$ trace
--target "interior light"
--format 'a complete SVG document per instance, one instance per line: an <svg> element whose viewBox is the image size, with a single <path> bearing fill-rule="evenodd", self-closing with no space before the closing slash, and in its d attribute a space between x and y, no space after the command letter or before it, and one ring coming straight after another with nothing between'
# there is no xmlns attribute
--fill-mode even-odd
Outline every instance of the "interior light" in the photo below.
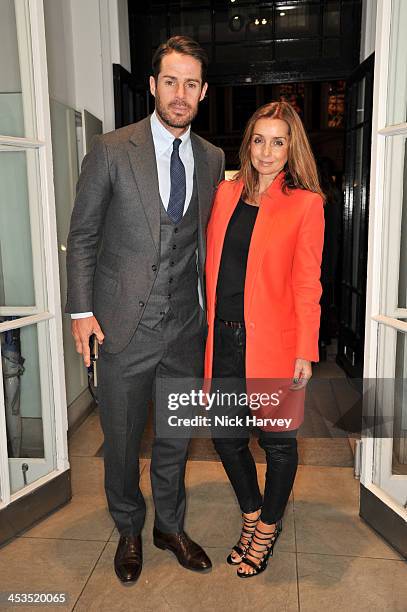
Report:
<svg viewBox="0 0 407 612"><path fill-rule="evenodd" d="M263 18L262 20L262 24L264 25L267 24L267 20Z"/></svg>
<svg viewBox="0 0 407 612"><path fill-rule="evenodd" d="M239 32L242 28L244 24L244 20L241 15L233 15L230 19L229 23L229 27L232 32Z"/></svg>
<svg viewBox="0 0 407 612"><path fill-rule="evenodd" d="M254 22L256 24L254 25L259 25L260 22L259 19L256 18Z"/></svg>
<svg viewBox="0 0 407 612"><path fill-rule="evenodd" d="M286 13L284 12L280 12L280 16L282 17L286 15Z"/></svg>

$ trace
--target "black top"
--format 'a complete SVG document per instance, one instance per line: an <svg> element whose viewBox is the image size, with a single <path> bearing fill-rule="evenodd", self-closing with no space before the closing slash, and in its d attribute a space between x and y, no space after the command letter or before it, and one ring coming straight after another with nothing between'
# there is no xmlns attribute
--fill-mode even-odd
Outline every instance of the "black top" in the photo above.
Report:
<svg viewBox="0 0 407 612"><path fill-rule="evenodd" d="M217 294L216 315L223 320L234 321L244 321L244 287L248 254L252 234L258 211L258 207L247 203L240 199L231 218L225 235L217 285Z"/></svg>

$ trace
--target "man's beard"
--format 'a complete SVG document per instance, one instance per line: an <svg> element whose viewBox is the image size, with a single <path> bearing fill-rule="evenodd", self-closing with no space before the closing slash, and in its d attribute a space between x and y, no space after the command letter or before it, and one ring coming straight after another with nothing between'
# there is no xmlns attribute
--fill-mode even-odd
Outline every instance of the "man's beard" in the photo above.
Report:
<svg viewBox="0 0 407 612"><path fill-rule="evenodd" d="M188 111L187 115L179 118L171 116L168 110L162 104L159 97L156 92L155 101L155 109L157 113L160 117L164 123L173 128L185 128L189 126L192 122L196 116L198 111L198 106L195 108L193 108L189 105L184 104ZM168 106L171 107L171 104Z"/></svg>

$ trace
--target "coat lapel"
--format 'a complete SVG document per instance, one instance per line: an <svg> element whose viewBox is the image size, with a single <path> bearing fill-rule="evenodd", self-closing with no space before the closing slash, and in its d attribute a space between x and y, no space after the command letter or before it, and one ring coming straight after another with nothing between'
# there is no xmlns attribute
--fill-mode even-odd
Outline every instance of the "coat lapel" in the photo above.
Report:
<svg viewBox="0 0 407 612"><path fill-rule="evenodd" d="M257 274L266 249L269 243L272 229L273 219L275 208L277 204L276 199L281 200L281 188L284 177L284 173L280 173L275 179L266 192L263 194L252 236L249 251L246 270L246 280L244 294L244 307L245 313L249 312L251 301L253 297Z"/></svg>
<svg viewBox="0 0 407 612"><path fill-rule="evenodd" d="M128 153L135 180L140 194L141 201L150 229L151 234L157 253L160 254L160 199L157 167L154 147L150 124L150 116L138 123L130 139L131 144Z"/></svg>

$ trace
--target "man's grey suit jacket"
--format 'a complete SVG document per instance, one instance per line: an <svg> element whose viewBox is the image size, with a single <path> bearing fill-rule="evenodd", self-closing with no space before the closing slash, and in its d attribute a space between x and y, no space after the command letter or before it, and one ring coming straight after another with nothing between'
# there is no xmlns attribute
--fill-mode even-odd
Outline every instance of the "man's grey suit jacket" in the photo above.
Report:
<svg viewBox="0 0 407 612"><path fill-rule="evenodd" d="M78 182L67 247L67 265L68 293L65 311L69 313L93 312L105 334L104 351L118 353L128 344L138 324L154 283L160 256L160 199L157 168L149 117L139 122L95 138L92 149L84 158ZM197 184L199 205L198 236L198 272L204 301L205 234L215 190L224 173L224 152L191 132L191 140Z"/></svg>

